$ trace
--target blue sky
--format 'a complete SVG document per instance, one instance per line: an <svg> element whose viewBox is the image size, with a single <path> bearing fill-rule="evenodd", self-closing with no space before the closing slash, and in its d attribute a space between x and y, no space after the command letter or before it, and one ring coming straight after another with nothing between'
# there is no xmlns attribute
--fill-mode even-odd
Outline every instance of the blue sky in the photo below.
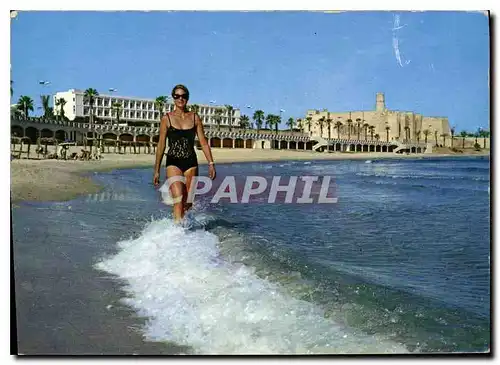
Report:
<svg viewBox="0 0 500 365"><path fill-rule="evenodd" d="M29 95L40 105L39 96L73 88L84 89L92 87L105 94L110 87L118 89L117 95L154 98L160 95L169 95L174 84L183 83L190 89L192 103L207 103L214 99L219 104L234 104L251 117L255 108L276 114L284 108L283 119L303 117L308 109L328 109L332 111L371 110L375 105L375 94L380 91L385 93L387 108L394 110L410 110L430 116L446 116L458 130L475 130L479 127L489 128L489 37L488 18L480 13L454 12L395 12L369 11L337 13L305 12L21 12L11 24L11 72L14 83L13 104L22 95ZM38 80L51 80L48 86L38 85ZM395 48L397 42L399 61Z"/></svg>

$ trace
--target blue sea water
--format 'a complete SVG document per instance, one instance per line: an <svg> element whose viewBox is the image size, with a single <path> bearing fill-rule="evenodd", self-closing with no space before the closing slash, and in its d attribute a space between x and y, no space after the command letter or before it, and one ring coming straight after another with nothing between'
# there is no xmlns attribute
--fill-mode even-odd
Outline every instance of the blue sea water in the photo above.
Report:
<svg viewBox="0 0 500 365"><path fill-rule="evenodd" d="M102 275L113 275L125 283L122 301L149 320L141 330L148 341L166 341L189 347L191 353L212 354L396 353L478 352L489 351L490 340L490 160L483 157L356 161L307 161L223 164L216 167L220 176L266 175L271 176L330 175L335 179L338 202L334 204L212 204L200 198L189 218L192 228L174 226L169 207L162 204L158 193L151 185L152 169L117 170L109 173L96 173L93 177L107 186L103 192L62 203L48 203L22 207L19 213L27 215L44 210L45 219L66 216L78 221L79 230L64 232L75 242L98 242L85 262Z"/></svg>

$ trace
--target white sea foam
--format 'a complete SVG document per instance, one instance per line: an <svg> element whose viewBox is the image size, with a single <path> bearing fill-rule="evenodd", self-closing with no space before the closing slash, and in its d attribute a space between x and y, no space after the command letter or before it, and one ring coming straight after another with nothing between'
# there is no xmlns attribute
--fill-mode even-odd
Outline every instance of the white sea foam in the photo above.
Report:
<svg viewBox="0 0 500 365"><path fill-rule="evenodd" d="M196 354L294 354L317 353L398 353L407 352L406 348L398 343L359 333L325 318L321 309L314 304L294 298L278 285L257 276L252 268L239 263L231 263L222 259L218 246L220 242L216 236L202 229L191 230L175 225L167 218L148 224L138 238L118 242L120 253L97 264L97 268L117 275L128 282L127 290L132 296L124 300L141 314L150 318L144 330L148 340L172 341L178 344L190 346Z"/></svg>

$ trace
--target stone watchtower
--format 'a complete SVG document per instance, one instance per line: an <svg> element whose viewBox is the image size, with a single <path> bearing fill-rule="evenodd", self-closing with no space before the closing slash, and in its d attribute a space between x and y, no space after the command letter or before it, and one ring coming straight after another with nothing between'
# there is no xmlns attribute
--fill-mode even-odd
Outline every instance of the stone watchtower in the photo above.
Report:
<svg viewBox="0 0 500 365"><path fill-rule="evenodd" d="M384 93L382 93L380 92L376 94L376 111L379 112L384 112L385 110L385 98Z"/></svg>

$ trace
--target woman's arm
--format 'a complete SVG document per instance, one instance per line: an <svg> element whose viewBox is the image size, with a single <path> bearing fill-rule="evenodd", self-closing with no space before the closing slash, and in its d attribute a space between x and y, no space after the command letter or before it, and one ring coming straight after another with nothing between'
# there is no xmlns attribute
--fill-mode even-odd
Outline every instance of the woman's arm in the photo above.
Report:
<svg viewBox="0 0 500 365"><path fill-rule="evenodd" d="M161 163L162 161L166 146L167 122L167 116L163 116L161 119L160 128L159 139L157 147L155 163L154 170L155 174L159 174L160 172Z"/></svg>
<svg viewBox="0 0 500 365"><path fill-rule="evenodd" d="M207 160L209 164L213 164L214 163L212 154L211 153L211 149L208 143L208 141L204 133L204 131L203 124L198 115L199 114L195 114L195 119L197 135L201 145L202 149Z"/></svg>

